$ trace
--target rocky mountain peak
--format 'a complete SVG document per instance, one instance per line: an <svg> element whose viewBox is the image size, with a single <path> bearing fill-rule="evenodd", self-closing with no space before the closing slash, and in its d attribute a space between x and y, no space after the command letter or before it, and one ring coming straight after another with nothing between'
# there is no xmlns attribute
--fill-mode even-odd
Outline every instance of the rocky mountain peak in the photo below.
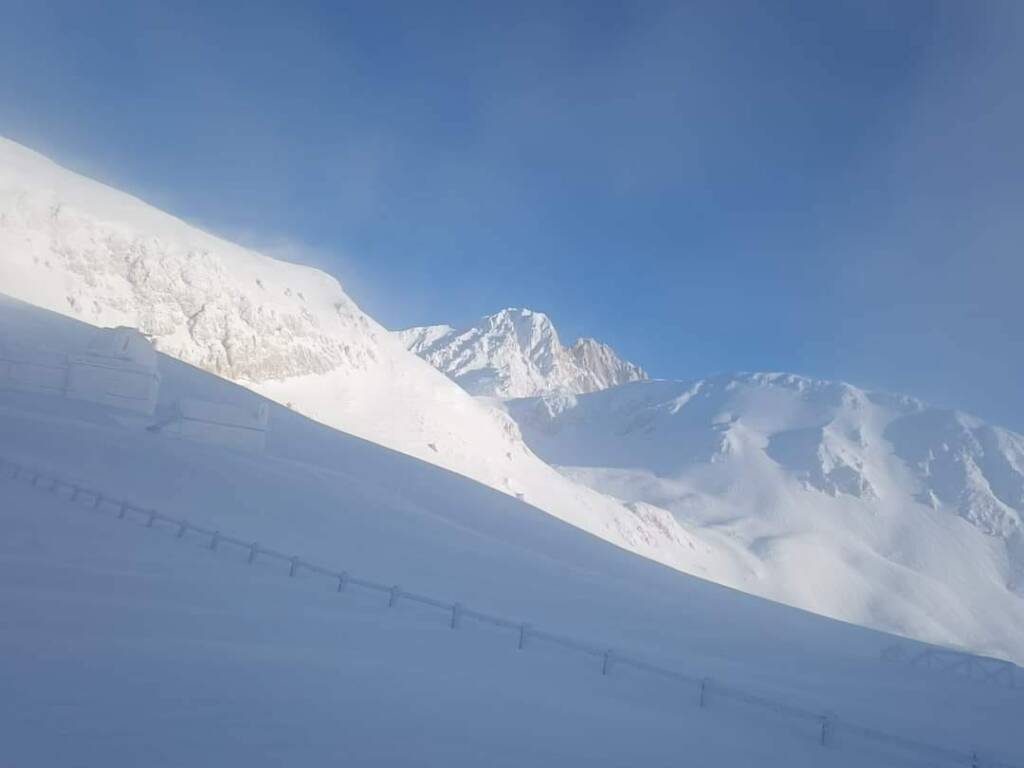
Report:
<svg viewBox="0 0 1024 768"><path fill-rule="evenodd" d="M611 347L591 338L580 338L569 348L562 344L554 324L546 314L525 308L505 308L461 330L444 325L418 327L396 332L406 347L445 373L474 395L507 398L529 397L556 393L577 394L596 391L647 378L646 372L636 364L621 359Z"/></svg>

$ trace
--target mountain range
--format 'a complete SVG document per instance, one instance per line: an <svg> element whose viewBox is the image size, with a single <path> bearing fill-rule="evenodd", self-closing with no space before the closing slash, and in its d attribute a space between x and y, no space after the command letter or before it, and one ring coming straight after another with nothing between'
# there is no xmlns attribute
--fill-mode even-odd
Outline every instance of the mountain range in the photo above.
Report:
<svg viewBox="0 0 1024 768"><path fill-rule="evenodd" d="M647 558L709 580L836 618L919 638L1024 660L1024 542L1024 438L963 414L929 407L912 398L864 391L854 386L779 373L747 373L689 382L654 380L606 346L587 338L565 348L547 315L525 309L506 309L461 330L435 325L391 333L363 312L334 278L308 267L278 261L208 234L121 192L75 174L12 142L0 139L0 292L93 325L138 327L164 353L239 384L329 426L471 478Z"/></svg>

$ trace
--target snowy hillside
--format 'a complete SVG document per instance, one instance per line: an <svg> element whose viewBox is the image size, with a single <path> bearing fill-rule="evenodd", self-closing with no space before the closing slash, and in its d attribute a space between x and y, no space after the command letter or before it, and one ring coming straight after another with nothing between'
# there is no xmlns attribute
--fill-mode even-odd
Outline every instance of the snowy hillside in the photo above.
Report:
<svg viewBox="0 0 1024 768"><path fill-rule="evenodd" d="M600 390L648 377L638 365L620 359L610 347L590 338L580 338L570 347L563 346L551 321L545 314L527 309L510 308L482 318L477 324L464 329L456 329L446 325L418 327L396 332L406 347L452 378L471 394L504 398L534 396L555 393L578 394Z"/></svg>
<svg viewBox="0 0 1024 768"><path fill-rule="evenodd" d="M139 327L166 354L218 374L325 424L474 479L639 554L680 570L818 612L905 635L1024 658L1021 636L1021 439L957 416L935 417L900 400L884 406L863 395L833 395L827 386L783 386L772 378L722 387L721 399L700 412L689 385L640 381L607 387L646 375L596 342L583 340L565 349L547 317L524 310L506 310L463 332L437 326L404 336L418 353L450 359L449 373L471 389L488 392L556 392L543 400L515 401L504 410L490 398L474 398L362 312L332 277L313 269L277 261L204 233L138 200L68 171L16 144L0 139L0 292L94 325Z"/></svg>
<svg viewBox="0 0 1024 768"><path fill-rule="evenodd" d="M15 143L0 138L0 292L95 325L136 327L153 339L158 350L246 386L319 421L446 468L513 495L599 535L622 543L640 525L622 505L568 480L536 458L522 443L516 427L504 414L468 396L460 387L412 354L352 302L335 279L315 269L271 259L201 231L130 196L80 176Z"/></svg>
<svg viewBox="0 0 1024 768"><path fill-rule="evenodd" d="M945 642L982 648L1024 661L1024 438L957 413L934 409L912 399L866 392L851 386L780 374L749 374L692 382L648 381L587 395L516 400L506 403L531 448L568 475L640 509L675 520L693 537L730 555L688 570L736 587L833 616ZM670 545L681 562L693 562L693 541L683 538Z"/></svg>
<svg viewBox="0 0 1024 768"><path fill-rule="evenodd" d="M977 751L979 766L1018 765L1024 756L1016 728L1022 714L1021 692L879 660L894 638L745 595L659 566L587 535L509 496L428 464L320 425L282 406L270 404L265 451L235 450L147 426L165 423L187 398L248 412L263 402L256 394L161 355L157 412L145 417L49 392L0 389L0 458L109 494L71 500L69 484L56 488L0 466L0 669L4 759L12 764L52 768L74 765L329 765L341 760L364 766L671 766L685 760L723 767L967 766ZM660 681L616 664L602 675L600 664L533 638L517 651L519 631L466 621L453 631L446 616L403 597L389 608L387 594L348 588L305 569L289 578L287 566L179 528L146 523L146 508L388 585L448 599L649 659L710 682L705 697L693 685ZM95 328L0 298L0 340L42 364L87 348ZM130 499L144 511L122 518L111 497ZM821 718L792 715L800 711L831 713L824 746ZM865 739L861 726L889 733L888 740ZM897 739L911 739L941 748L903 747ZM742 699L724 695L731 688L756 695Z"/></svg>

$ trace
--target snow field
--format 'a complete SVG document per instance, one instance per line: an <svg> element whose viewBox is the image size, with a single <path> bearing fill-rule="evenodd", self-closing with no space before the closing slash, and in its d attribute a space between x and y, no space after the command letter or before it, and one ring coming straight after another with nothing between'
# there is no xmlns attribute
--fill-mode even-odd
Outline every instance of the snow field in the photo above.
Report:
<svg viewBox="0 0 1024 768"><path fill-rule="evenodd" d="M518 651L529 651L534 665L531 674L553 675L590 668L605 678L616 677L612 690L636 703L670 696L703 710L714 707L716 714L739 719L735 727L745 729L747 721L754 720L777 731L778 736L816 741L822 748L835 748L872 757L887 765L971 766L975 768L1013 768L1007 763L984 758L975 750L960 752L841 722L830 712L819 713L720 684L709 678L696 678L640 661L610 649L605 650L579 640L547 632L532 625L479 612L463 605L403 590L400 586L366 580L345 571L333 570L263 546L125 502L96 489L82 487L0 458L0 476L76 505L101 517L123 520L151 529L162 529L184 544L211 552L257 573L256 580L263 587L272 573L328 593L331 589L345 599L344 608L365 618L378 615L382 604L389 610L401 607L404 618L483 638L493 652L504 646L506 651L514 644ZM406 625L391 623L385 631L409 633Z"/></svg>

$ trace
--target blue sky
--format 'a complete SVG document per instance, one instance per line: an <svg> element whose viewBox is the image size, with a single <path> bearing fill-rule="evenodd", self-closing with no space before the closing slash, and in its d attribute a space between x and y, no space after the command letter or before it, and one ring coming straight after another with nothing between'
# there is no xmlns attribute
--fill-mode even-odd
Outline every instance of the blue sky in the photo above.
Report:
<svg viewBox="0 0 1024 768"><path fill-rule="evenodd" d="M439 322L462 323L507 305L529 306L550 313L566 337L596 335L662 377L693 377L734 370L788 370L922 396L1024 429L1024 252L1024 96L1024 6L1016 2L842 2L570 3L63 2L0 0L0 132L218 233L331 271L369 312L390 327Z"/></svg>

